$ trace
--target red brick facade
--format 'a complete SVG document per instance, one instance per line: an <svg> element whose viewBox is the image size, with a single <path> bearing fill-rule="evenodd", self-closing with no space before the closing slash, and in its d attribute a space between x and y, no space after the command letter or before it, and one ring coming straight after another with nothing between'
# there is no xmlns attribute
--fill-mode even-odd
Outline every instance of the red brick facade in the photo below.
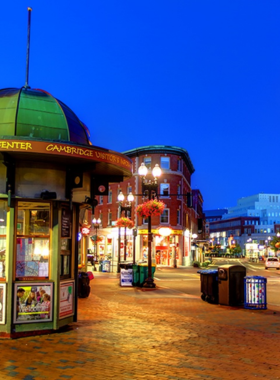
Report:
<svg viewBox="0 0 280 380"><path fill-rule="evenodd" d="M134 196L134 203L132 201L131 218L134 222L138 235L138 239L136 239L136 259L146 259L142 252L145 251L147 224L143 221L141 217L137 217L135 211L137 205L143 203L142 194L142 185L141 178L138 174L138 169L142 162L144 162L153 169L157 163L162 169L162 173L158 181L158 199L164 202L166 206L164 215L160 216L152 217L152 231L156 237L154 240L154 254L161 255L157 259L157 263L170 265L171 246L176 246L178 265L187 265L191 262L190 253L190 237L192 233L198 233L197 224L202 215L202 204L203 200L199 191L194 191L197 200L195 209L187 207L187 194L192 192L191 185L191 176L194 171L191 161L186 151L180 148L161 146L151 146L132 150L124 153L133 160L133 176L125 181L118 184L111 184L109 190L112 196L96 197L99 203L95 210L95 218L100 217L102 221L102 233L105 235L115 230L114 223L120 215L117 197L120 191L127 197L130 190ZM160 237L157 232L159 227L170 227L172 231L171 237L165 238ZM132 245L132 237L129 238L128 259L131 259ZM153 180L150 169L146 178Z"/></svg>

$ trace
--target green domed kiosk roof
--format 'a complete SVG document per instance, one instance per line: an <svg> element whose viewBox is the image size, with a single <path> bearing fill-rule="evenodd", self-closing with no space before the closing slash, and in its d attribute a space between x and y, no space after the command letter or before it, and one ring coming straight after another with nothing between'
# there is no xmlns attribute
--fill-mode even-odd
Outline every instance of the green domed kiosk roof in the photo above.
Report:
<svg viewBox="0 0 280 380"><path fill-rule="evenodd" d="M50 94L43 90L23 87L24 88L8 88L0 90L0 136L3 138L11 138L19 137L31 139L42 140L66 141L78 144L87 145L91 145L89 138L89 132L86 126L82 123L71 109Z"/></svg>

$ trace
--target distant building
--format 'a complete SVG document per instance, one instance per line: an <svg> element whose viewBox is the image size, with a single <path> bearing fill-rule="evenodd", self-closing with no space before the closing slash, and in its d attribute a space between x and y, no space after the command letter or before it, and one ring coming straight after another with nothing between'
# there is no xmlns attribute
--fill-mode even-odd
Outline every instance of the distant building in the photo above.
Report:
<svg viewBox="0 0 280 380"><path fill-rule="evenodd" d="M204 211L205 219L206 222L210 222L217 221L222 219L224 215L228 213L228 210L226 209L216 209L212 210L206 210Z"/></svg>
<svg viewBox="0 0 280 380"><path fill-rule="evenodd" d="M244 252L248 247L248 243L259 254L267 254L269 250L269 241L278 233L280 233L280 194L266 194L261 193L251 196L238 199L237 206L231 207L224 213L219 221L210 220L214 214L205 211L206 220L209 221L210 238L222 245L227 246L227 238L232 235L236 241L240 245Z"/></svg>
<svg viewBox="0 0 280 380"><path fill-rule="evenodd" d="M280 223L280 194L269 194L259 193L251 196L238 199L237 206L231 207L228 210L228 214L223 215L223 219L227 219L242 216L255 216L260 218L260 222L258 228L256 228L256 232L262 234L268 234L275 233L275 225Z"/></svg>

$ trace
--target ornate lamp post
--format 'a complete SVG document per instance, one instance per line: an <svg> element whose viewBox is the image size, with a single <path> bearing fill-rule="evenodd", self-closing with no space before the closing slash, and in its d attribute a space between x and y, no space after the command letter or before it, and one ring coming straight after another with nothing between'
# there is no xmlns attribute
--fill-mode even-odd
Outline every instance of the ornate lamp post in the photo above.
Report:
<svg viewBox="0 0 280 380"><path fill-rule="evenodd" d="M152 171L153 180L147 180L146 177L148 169L143 162L138 170L138 174L142 177L142 193L143 197L148 198L148 200L155 199L157 195L158 184L157 179L161 174L161 169L157 163ZM148 219L148 276L143 285L143 287L150 288L154 288L156 286L152 277L152 265L151 246L153 238L151 230L151 217L149 214Z"/></svg>
<svg viewBox="0 0 280 380"><path fill-rule="evenodd" d="M123 193L121 191L118 196L119 205L120 211L120 218L124 212L124 218L130 218L131 214L132 202L134 201L134 197L132 193L130 192L127 197L127 199L125 202L125 197ZM127 244L126 229L126 225L124 228L124 262L126 259L126 250ZM120 270L120 226L119 228L119 240L118 259L118 269L117 271L119 274Z"/></svg>
<svg viewBox="0 0 280 380"><path fill-rule="evenodd" d="M97 261L97 231L101 223L101 219L99 217L98 219L94 218L93 218L92 222L93 226L95 229L95 261Z"/></svg>

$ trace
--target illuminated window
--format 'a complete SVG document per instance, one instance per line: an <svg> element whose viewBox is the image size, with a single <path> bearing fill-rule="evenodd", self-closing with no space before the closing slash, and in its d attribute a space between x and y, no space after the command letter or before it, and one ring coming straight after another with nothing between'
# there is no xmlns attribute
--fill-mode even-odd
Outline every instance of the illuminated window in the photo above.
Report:
<svg viewBox="0 0 280 380"><path fill-rule="evenodd" d="M50 241L50 203L32 202L18 202L16 225L17 227L16 252L16 279L29 278L27 279L45 278L49 278L49 263Z"/></svg>

